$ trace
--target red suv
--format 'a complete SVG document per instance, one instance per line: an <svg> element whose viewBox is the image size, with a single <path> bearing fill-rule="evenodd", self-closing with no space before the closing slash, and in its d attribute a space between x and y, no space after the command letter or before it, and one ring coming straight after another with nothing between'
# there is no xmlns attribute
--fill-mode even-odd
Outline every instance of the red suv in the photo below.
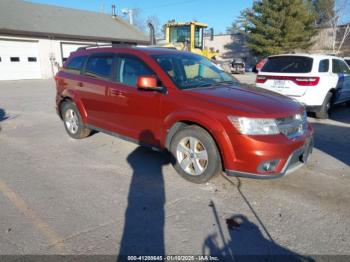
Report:
<svg viewBox="0 0 350 262"><path fill-rule="evenodd" d="M223 171L229 175L243 176L255 178L273 178L281 176L301 165L306 161L313 147L313 131L307 120L303 106L286 97L261 89L242 87L218 67L205 58L196 54L161 48L113 47L88 47L78 50L71 55L55 78L57 86L57 111L64 123L67 132L73 138L80 139L88 136L93 129L133 141L137 143L168 151L172 157L174 167L181 176L190 181L197 183L203 183Z"/></svg>

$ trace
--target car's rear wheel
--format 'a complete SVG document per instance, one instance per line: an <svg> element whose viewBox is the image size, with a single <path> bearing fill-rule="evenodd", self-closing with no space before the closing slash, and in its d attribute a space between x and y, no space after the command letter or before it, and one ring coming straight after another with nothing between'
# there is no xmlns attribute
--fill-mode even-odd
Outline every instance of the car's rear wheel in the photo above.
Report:
<svg viewBox="0 0 350 262"><path fill-rule="evenodd" d="M317 112L316 113L316 117L320 119L328 119L329 117L330 112L332 104L332 100L333 94L334 93L328 92L319 111Z"/></svg>
<svg viewBox="0 0 350 262"><path fill-rule="evenodd" d="M82 121L81 115L73 102L67 101L62 104L61 109L61 113L66 131L67 131L68 135L75 139L81 139L86 137L90 135L91 131L91 130L85 127Z"/></svg>
<svg viewBox="0 0 350 262"><path fill-rule="evenodd" d="M174 136L171 141L170 147L170 151L174 159L173 165L177 172L185 179L194 183L204 183L222 171L221 158L215 142L209 133L205 130L197 126L187 126L179 130Z"/></svg>

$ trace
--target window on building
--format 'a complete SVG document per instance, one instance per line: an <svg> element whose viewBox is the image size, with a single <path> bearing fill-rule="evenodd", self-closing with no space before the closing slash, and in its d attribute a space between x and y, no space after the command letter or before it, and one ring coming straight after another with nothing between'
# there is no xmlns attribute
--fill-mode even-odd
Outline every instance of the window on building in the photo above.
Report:
<svg viewBox="0 0 350 262"><path fill-rule="evenodd" d="M13 62L20 62L20 58L18 57L10 57L10 61Z"/></svg>
<svg viewBox="0 0 350 262"><path fill-rule="evenodd" d="M64 67L64 68L70 72L76 73L80 73L87 57L88 56L78 56L80 57L75 57L70 60Z"/></svg>
<svg viewBox="0 0 350 262"><path fill-rule="evenodd" d="M28 57L28 62L37 62L37 58L35 57Z"/></svg>
<svg viewBox="0 0 350 262"><path fill-rule="evenodd" d="M113 56L111 55L100 55L96 56L93 56L89 58L85 69L86 75L94 77L105 78L110 78L111 76L112 70Z"/></svg>
<svg viewBox="0 0 350 262"><path fill-rule="evenodd" d="M120 61L119 72L117 81L126 85L136 87L138 77L140 76L147 75L154 75L154 74L151 69L150 69L139 59L135 57L129 57L125 58L121 58Z"/></svg>
<svg viewBox="0 0 350 262"><path fill-rule="evenodd" d="M328 72L329 70L329 59L323 59L325 60L321 60L319 64L319 72Z"/></svg>

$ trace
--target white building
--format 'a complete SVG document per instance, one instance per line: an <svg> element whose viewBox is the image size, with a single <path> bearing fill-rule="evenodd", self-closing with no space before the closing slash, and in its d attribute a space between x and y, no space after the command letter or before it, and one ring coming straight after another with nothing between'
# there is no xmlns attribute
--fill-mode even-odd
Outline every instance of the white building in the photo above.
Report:
<svg viewBox="0 0 350 262"><path fill-rule="evenodd" d="M0 80L41 79L51 78L69 55L73 51L82 46L98 44L124 43L131 44L149 44L149 38L122 19L118 17L102 13L91 12L48 5L36 4L18 0L0 0Z"/></svg>

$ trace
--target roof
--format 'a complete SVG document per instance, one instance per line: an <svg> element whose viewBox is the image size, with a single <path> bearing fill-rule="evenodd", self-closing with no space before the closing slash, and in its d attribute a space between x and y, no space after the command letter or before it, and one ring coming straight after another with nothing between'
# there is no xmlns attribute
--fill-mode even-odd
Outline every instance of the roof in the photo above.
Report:
<svg viewBox="0 0 350 262"><path fill-rule="evenodd" d="M119 46L118 45L112 46L108 46L102 45L100 46L90 46L86 48L83 47L72 53L74 57L75 56L85 54L89 54L111 52L123 53L123 52L136 54L157 55L162 55L181 54L193 56L199 56L199 55L189 52L176 50L176 49L169 48L153 47L147 47L127 46L123 45Z"/></svg>
<svg viewBox="0 0 350 262"><path fill-rule="evenodd" d="M194 21L189 21L191 22L172 22L165 24L168 26L188 26L193 24L201 27L208 27L208 25L206 24Z"/></svg>
<svg viewBox="0 0 350 262"><path fill-rule="evenodd" d="M122 19L108 14L87 11L42 4L36 4L19 0L0 0L0 33L4 33L24 35L78 39L100 41L112 41L148 44L150 39L127 22Z"/></svg>
<svg viewBox="0 0 350 262"><path fill-rule="evenodd" d="M322 59L326 59L339 58L339 57L331 55L319 54L300 53L296 53L294 54L286 54L272 55L268 57L272 57L287 56L302 56L306 57Z"/></svg>

